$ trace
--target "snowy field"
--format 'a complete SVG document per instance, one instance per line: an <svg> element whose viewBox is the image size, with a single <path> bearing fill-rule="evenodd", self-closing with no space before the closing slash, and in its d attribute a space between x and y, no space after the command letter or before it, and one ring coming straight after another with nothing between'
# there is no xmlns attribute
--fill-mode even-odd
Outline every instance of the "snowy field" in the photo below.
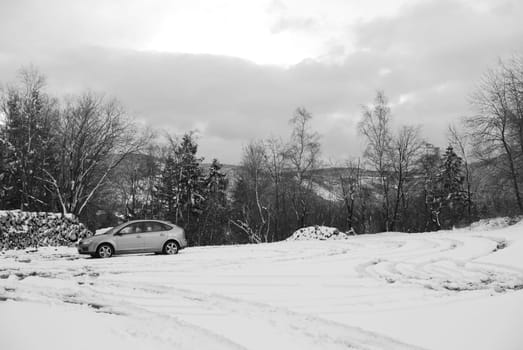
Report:
<svg viewBox="0 0 523 350"><path fill-rule="evenodd" d="M326 241L291 241L258 245L188 248L176 256L134 255L101 260L79 255L71 248L44 248L37 252L7 251L0 254L0 349L297 349L523 349L523 222L510 227L488 229L484 226L469 230L416 234L394 233L354 236L346 240Z"/></svg>

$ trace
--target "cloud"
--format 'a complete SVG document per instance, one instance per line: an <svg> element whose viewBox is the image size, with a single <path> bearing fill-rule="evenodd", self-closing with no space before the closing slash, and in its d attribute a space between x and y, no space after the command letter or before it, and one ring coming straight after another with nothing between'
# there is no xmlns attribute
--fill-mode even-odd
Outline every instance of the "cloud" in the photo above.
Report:
<svg viewBox="0 0 523 350"><path fill-rule="evenodd" d="M446 125L469 113L468 97L484 70L496 63L497 57L504 57L518 51L523 52L523 28L518 21L523 15L523 3L516 1L471 3L463 1L432 0L405 7L396 15L377 18L346 27L347 34L328 39L331 46L326 48L326 57L331 53L338 59L308 59L287 68L273 65L262 65L238 58L214 55L158 53L111 47L111 32L103 45L93 45L104 31L89 35L72 28L67 41L79 40L75 46L56 41L42 47L29 40L27 32L20 36L30 44L14 44L13 36L7 34L5 29L13 30L13 24L1 24L0 44L0 75L4 83L15 78L15 72L22 65L33 63L48 77L50 91L60 95L79 92L89 89L119 98L132 114L156 128L176 132L198 129L200 136L200 150L207 159L214 157L229 163L238 162L243 147L250 139L289 135L288 121L296 107L304 106L314 114L313 125L323 136L323 156L338 159L361 154L363 139L357 135L356 126L361 116L361 106L373 100L376 89L383 89L390 100L395 124L422 124L425 136L433 143L444 147ZM296 21L294 30L307 28L307 21ZM10 16L1 11L0 21ZM45 35L56 35L56 28ZM293 28L291 22L281 29Z"/></svg>
<svg viewBox="0 0 523 350"><path fill-rule="evenodd" d="M49 89L58 96L87 90L100 91L119 99L134 116L159 129L180 132L200 128L201 148L207 158L217 157L227 162L238 162L242 147L251 139L268 137L272 135L286 137L290 131L288 122L297 106L306 106L314 115L320 132L327 131L327 127L332 127L332 122L325 120L327 115L341 112L350 119L346 111L358 106L367 96L360 95L357 100L346 99L351 95L350 89L345 90L346 74L339 74L343 68L326 66L317 62L304 63L289 69L276 66L264 66L240 59L223 56L155 53L93 47L82 49L70 49L54 52L33 60L42 72L47 75ZM12 79L20 61L15 58L0 68L0 75ZM213 144L228 144L231 148L219 149L207 145L207 138L213 139Z"/></svg>
<svg viewBox="0 0 523 350"><path fill-rule="evenodd" d="M287 11L288 9L288 7L280 0L272 0L269 4L266 9L266 12L270 14L280 14Z"/></svg>
<svg viewBox="0 0 523 350"><path fill-rule="evenodd" d="M120 0L108 1L101 0L83 1L53 0L40 1L36 0L19 0L15 1L3 1L0 5L0 50L12 49L23 50L27 52L34 48L42 49L89 45L120 47L138 46L148 39L157 28L157 24L166 16L166 11L162 12L157 3ZM168 4L163 4L164 9Z"/></svg>
<svg viewBox="0 0 523 350"><path fill-rule="evenodd" d="M316 20L311 17L281 17L271 26L271 33L276 34L282 33L282 32L291 30L292 31L308 31L313 30L316 25Z"/></svg>
<svg viewBox="0 0 523 350"><path fill-rule="evenodd" d="M356 50L365 53L369 65L381 66L387 72L380 81L382 89L391 95L393 101L407 95L415 97L398 106L393 112L403 122L418 122L425 125L425 134L438 143L445 142L444 138L435 134L443 135L446 124L470 113L468 97L485 70L496 63L497 59L506 57L518 52L523 53L523 28L520 24L520 19L523 15L523 3L514 1L496 2L492 1L474 2L443 0L445 1L426 1L414 6L408 7L398 16L373 20L356 26L354 32L357 39Z"/></svg>

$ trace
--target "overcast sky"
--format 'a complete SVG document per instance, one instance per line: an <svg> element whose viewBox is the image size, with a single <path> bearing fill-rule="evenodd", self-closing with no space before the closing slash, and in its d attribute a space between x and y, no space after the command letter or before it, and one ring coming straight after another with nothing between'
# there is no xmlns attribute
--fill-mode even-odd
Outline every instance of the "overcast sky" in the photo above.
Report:
<svg viewBox="0 0 523 350"><path fill-rule="evenodd" d="M356 129L363 105L372 102L377 89L383 90L389 98L395 123L422 125L423 137L439 146L445 147L447 125L470 113L468 97L484 71L499 59L523 52L523 0L260 0L114 1L26 0L8 1L0 0L0 82L4 84L14 80L20 66L35 65L47 78L49 91L57 95L73 94L89 89L118 98L134 117L159 129L177 133L198 129L200 152L208 160L215 157L226 163L238 163L243 146L250 140L272 136L286 137L290 133L288 121L297 107L303 106L313 114L313 126L322 136L323 158L337 160L360 155L363 142Z"/></svg>

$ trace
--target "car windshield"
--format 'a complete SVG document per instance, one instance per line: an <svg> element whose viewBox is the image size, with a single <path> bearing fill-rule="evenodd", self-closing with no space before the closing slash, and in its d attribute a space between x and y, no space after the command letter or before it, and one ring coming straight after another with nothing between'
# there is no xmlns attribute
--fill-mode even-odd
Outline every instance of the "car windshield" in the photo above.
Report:
<svg viewBox="0 0 523 350"><path fill-rule="evenodd" d="M104 235L112 234L114 233L121 229L123 226L127 224L128 223L125 223L121 224L112 228L107 231L101 234Z"/></svg>

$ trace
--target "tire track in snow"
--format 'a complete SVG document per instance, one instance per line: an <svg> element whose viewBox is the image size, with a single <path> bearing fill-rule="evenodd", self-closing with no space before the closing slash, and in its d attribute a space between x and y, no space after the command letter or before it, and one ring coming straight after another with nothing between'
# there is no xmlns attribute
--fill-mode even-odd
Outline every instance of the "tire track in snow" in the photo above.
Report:
<svg viewBox="0 0 523 350"><path fill-rule="evenodd" d="M29 276L17 282L13 278L9 281L12 287L0 287L0 300L12 300L20 302L36 302L50 305L57 304L76 305L90 310L94 312L129 318L138 321L139 327L130 329L122 329L121 331L131 338L138 337L143 340L149 338L177 349L190 349L211 347L217 349L245 350L246 348L233 342L227 338L194 324L188 323L164 313L155 313L141 307L128 298L122 298L117 289L113 290L112 296L107 293L100 293L92 287L95 283L94 281L87 284L80 284L73 278L65 281L61 278L53 277L45 277Z"/></svg>
<svg viewBox="0 0 523 350"><path fill-rule="evenodd" d="M486 289L501 291L521 288L523 272L511 267L477 260L499 249L501 240L469 235L452 236L435 234L404 235L379 237L361 237L341 242L299 242L240 247L218 247L190 249L176 257L146 256L117 257L109 260L69 259L73 254L31 256L33 262L21 264L16 255L3 261L0 273L0 298L23 298L45 302L81 304L93 312L112 313L149 321L155 324L167 323L166 330L174 332L190 332L233 348L264 349L284 344L296 348L354 348L371 349L410 348L405 345L384 337L323 319L337 312L348 314L354 310L366 310L374 307L385 308L426 303L431 298L452 295L455 291ZM277 292L267 298L253 295L260 288L264 292ZM74 282L67 287L57 288L64 281ZM328 302L322 302L321 297L329 298ZM310 296L308 288L314 288ZM339 264L347 267L345 272Z"/></svg>
<svg viewBox="0 0 523 350"><path fill-rule="evenodd" d="M98 312L141 318L158 323L165 321L164 327L170 324L176 331L191 332L203 336L214 338L227 348L244 348L255 349L280 348L283 343L303 349L314 349L320 347L324 349L415 349L389 338L308 315L304 315L279 308L215 294L207 294L174 287L144 285L138 286L134 283L128 283L119 281L113 282L106 278L102 282L95 279L86 284L77 284L78 280L69 280L67 284L60 283L54 288L51 280L62 278L29 276L19 282L11 294L17 296L12 298L20 301L55 302L84 305ZM251 334L252 339L245 339L241 333L249 330L257 330ZM180 304L185 306L186 315L179 315ZM271 339L264 339L265 335Z"/></svg>
<svg viewBox="0 0 523 350"><path fill-rule="evenodd" d="M419 253L397 255L397 251L380 258L374 259L357 266L358 273L362 276L384 281L388 283L402 283L419 285L425 288L436 290L467 291L485 289L491 289L498 292L523 289L523 271L507 266L477 262L476 260L504 248L507 244L503 239L479 236L462 237L462 240L473 239L493 242L494 248L476 253L467 259L459 259L453 258L453 252L465 246L464 242L457 239L442 237L438 237L430 239L431 244L419 244L426 249Z"/></svg>
<svg viewBox="0 0 523 350"><path fill-rule="evenodd" d="M147 320L146 322L163 323L163 327L172 328L174 332L194 333L201 337L207 337L231 349L245 348L252 349L283 348L317 349L415 349L413 347L374 333L328 321L314 316L294 312L284 309L216 294L208 294L171 286L154 285L146 283L111 280L111 276L117 276L122 274L100 273L86 267L84 273L75 273L71 270L63 269L52 274L41 275L32 272L24 276L9 279L13 288L0 293L0 297L22 301L34 301L44 303L61 303L83 305L93 311ZM169 338L162 341L169 342Z"/></svg>
<svg viewBox="0 0 523 350"><path fill-rule="evenodd" d="M126 300L131 303L156 314L170 314L179 311L180 304L189 304L190 313L179 317L186 322L193 322L206 325L213 331L217 330L221 333L226 333L228 338L251 349L282 348L282 343L291 345L292 348L309 349L383 349L416 349L393 339L370 332L329 321L310 315L297 313L285 309L213 293L209 294L172 286L137 286L133 283L105 280L101 289L97 291L97 283L93 286L97 294L103 293L106 283L110 283L117 291L130 290L127 294L132 300ZM255 339L247 340L237 333L240 328L244 331L254 328L259 329L271 340ZM137 288L143 292L151 294L151 298L133 298ZM164 302L159 305L155 304L159 298ZM153 306L147 303L154 299ZM222 323L227 318L227 324Z"/></svg>

